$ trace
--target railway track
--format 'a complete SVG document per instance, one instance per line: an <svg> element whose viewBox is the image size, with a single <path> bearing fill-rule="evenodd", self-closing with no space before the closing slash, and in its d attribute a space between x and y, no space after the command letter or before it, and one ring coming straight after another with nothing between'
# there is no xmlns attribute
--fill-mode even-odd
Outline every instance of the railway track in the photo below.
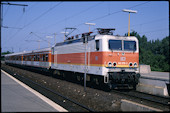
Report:
<svg viewBox="0 0 170 113"><path fill-rule="evenodd" d="M155 95L144 93L132 90L130 91L126 90L128 91L121 90L123 91L113 90L112 93L117 93L129 96L135 98L140 99L142 101L146 101L162 105L169 107L170 103L170 97L163 97Z"/></svg>
<svg viewBox="0 0 170 113"><path fill-rule="evenodd" d="M13 72L8 70L9 69L1 68L5 71L17 79L21 81L29 86L40 93L49 98L56 103L62 106L68 110L70 112L75 112L79 111L86 112L94 112L94 110L89 108L86 106L82 105L82 104L75 101L55 91L46 87L44 87L44 86L29 79L23 76L17 74Z"/></svg>
<svg viewBox="0 0 170 113"><path fill-rule="evenodd" d="M41 93L52 100L70 111L85 111L85 112L89 111L91 112L96 111L96 108L94 107L92 107L87 104L86 105L86 106L74 101L75 100L70 99L59 93L55 91L50 88L50 89L39 84L38 83L31 80L26 77L22 76L22 74L20 75L16 74L13 72L9 72L7 68L0 67L12 75L16 78L23 82L34 89ZM125 97L127 98L135 101L138 100L142 101L143 104L146 103L151 103L151 105L161 106L161 107L169 110L169 103L168 103L170 99L169 97L162 97L148 94L135 91L131 90L113 90L110 92L105 92L98 90L98 94L100 92L109 94L110 93L112 95L116 95L114 94L120 95L124 98ZM116 96L112 97L115 98L115 97ZM148 104L149 107L150 104ZM90 89L92 89L91 87ZM102 93L101 95L103 95ZM92 108L94 109L91 109Z"/></svg>

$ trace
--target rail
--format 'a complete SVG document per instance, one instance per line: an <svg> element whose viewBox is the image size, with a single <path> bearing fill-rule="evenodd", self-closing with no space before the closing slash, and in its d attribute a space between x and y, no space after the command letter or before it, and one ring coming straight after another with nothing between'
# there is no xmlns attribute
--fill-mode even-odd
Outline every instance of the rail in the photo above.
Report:
<svg viewBox="0 0 170 113"><path fill-rule="evenodd" d="M170 100L170 97L165 97L149 94L140 92L132 90L133 91L124 91L124 92L116 90L113 90L112 92L121 94L136 98L140 99L141 100L145 100L151 102L157 103L162 105L169 106L170 105L170 101L169 103Z"/></svg>

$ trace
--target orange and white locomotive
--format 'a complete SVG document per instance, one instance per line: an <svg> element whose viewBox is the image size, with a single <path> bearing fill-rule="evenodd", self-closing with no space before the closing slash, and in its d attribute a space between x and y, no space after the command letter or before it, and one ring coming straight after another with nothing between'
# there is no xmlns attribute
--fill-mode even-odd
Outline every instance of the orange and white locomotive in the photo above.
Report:
<svg viewBox="0 0 170 113"><path fill-rule="evenodd" d="M48 69L54 72L54 74L64 76L71 78L76 78L79 82L83 82L83 75L86 70L87 76L87 82L94 83L100 86L106 86L110 89L123 87L136 88L137 83L140 76L139 71L139 50L138 39L133 36L128 37L126 36L114 36L111 30L115 29L104 29L98 28L98 34L90 36L91 33L81 34L81 38L78 38L78 34L75 39L73 38L69 38L63 42L57 43L54 47L25 53L15 54L6 55L6 63L16 63L17 59L9 60L11 56L11 58L17 56L22 56L18 59L22 62L17 64L44 68ZM85 37L86 37L88 43L85 43ZM45 60L46 57L49 60ZM88 34L88 36L84 36Z"/></svg>

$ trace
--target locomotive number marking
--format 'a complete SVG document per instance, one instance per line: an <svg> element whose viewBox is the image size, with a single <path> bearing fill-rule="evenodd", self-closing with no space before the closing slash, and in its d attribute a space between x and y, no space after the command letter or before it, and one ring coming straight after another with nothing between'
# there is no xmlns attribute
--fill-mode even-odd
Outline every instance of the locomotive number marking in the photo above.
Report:
<svg viewBox="0 0 170 113"><path fill-rule="evenodd" d="M125 62L118 62L118 65L127 65L129 63Z"/></svg>

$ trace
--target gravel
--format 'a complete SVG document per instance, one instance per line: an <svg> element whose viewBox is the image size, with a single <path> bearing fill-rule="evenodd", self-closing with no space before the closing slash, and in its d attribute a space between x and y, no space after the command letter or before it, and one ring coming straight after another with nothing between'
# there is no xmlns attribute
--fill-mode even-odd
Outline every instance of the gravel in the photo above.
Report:
<svg viewBox="0 0 170 113"><path fill-rule="evenodd" d="M88 107L96 111L102 112L121 111L120 104L121 106L121 99L124 99L131 100L130 98L113 92L106 92L102 90L99 90L94 88L86 87L86 93L84 90L84 86L79 84L56 78L55 78L51 76L44 75L37 73L29 71L14 67L8 66L4 64L1 64L1 67L3 67L7 68L12 71L13 71L18 74L28 78L32 80L45 86L46 87L51 89L71 99ZM64 103L64 100L63 101Z"/></svg>

